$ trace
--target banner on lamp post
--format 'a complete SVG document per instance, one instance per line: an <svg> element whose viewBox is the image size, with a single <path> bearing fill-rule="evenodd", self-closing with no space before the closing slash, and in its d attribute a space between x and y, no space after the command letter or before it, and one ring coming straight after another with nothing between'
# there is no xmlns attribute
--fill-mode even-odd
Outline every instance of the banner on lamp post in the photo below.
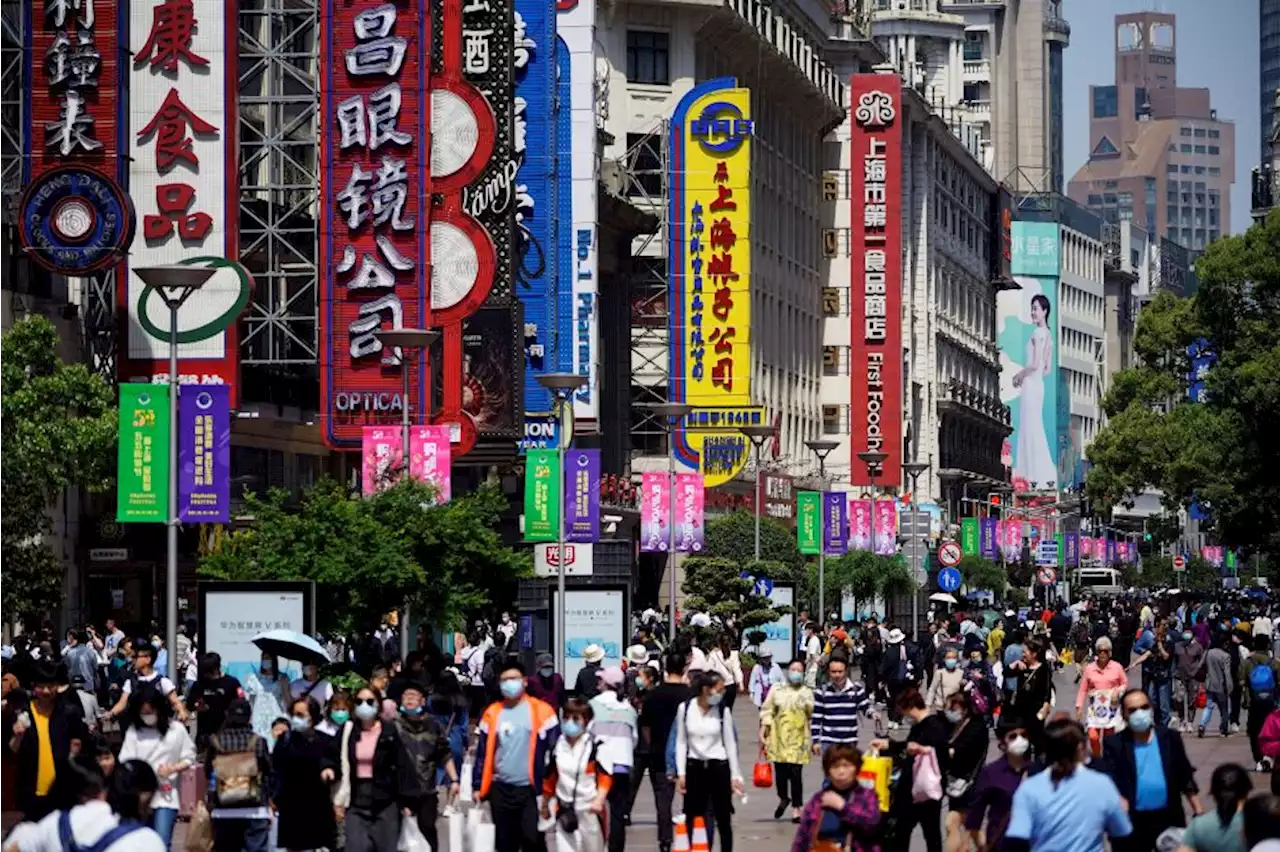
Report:
<svg viewBox="0 0 1280 852"><path fill-rule="evenodd" d="M847 498L844 492L823 492L822 498L823 512L823 550L826 555L842 555L848 552Z"/></svg>
<svg viewBox="0 0 1280 852"><path fill-rule="evenodd" d="M999 519L988 517L980 518L979 529L979 555L990 560L999 560Z"/></svg>
<svg viewBox="0 0 1280 852"><path fill-rule="evenodd" d="M963 518L961 524L961 538L962 552L967 555L976 555L979 551L979 522L977 518Z"/></svg>
<svg viewBox="0 0 1280 852"><path fill-rule="evenodd" d="M1117 564L1117 541L1110 537L1106 537L1104 546L1105 558L1105 564L1109 566Z"/></svg>
<svg viewBox="0 0 1280 852"><path fill-rule="evenodd" d="M1070 568L1075 568L1079 566L1080 550L1080 537L1078 533L1073 532L1069 532L1064 535L1064 541L1065 567Z"/></svg>
<svg viewBox="0 0 1280 852"><path fill-rule="evenodd" d="M179 520L188 523L230 523L230 515L230 387L226 385L189 385L182 388L179 398L178 448L179 452Z"/></svg>
<svg viewBox="0 0 1280 852"><path fill-rule="evenodd" d="M667 473L643 473L642 478L641 509L641 540L640 544L642 552L667 552L669 544L670 500L670 480Z"/></svg>
<svg viewBox="0 0 1280 852"><path fill-rule="evenodd" d="M892 556L897 552L896 533L896 509L893 500L875 500L873 504L874 548L875 554L883 556Z"/></svg>
<svg viewBox="0 0 1280 852"><path fill-rule="evenodd" d="M561 485L560 462L557 450L532 450L527 453L524 509L525 519L525 541L557 541L559 534L561 503Z"/></svg>
<svg viewBox="0 0 1280 852"><path fill-rule="evenodd" d="M703 475L699 473L681 473L676 476L675 491L676 551L696 553L704 548L704 508L705 495Z"/></svg>
<svg viewBox="0 0 1280 852"><path fill-rule="evenodd" d="M451 464L450 425L419 425L410 428L410 477L432 487L436 492L436 504L442 504L451 500Z"/></svg>
<svg viewBox="0 0 1280 852"><path fill-rule="evenodd" d="M797 532L799 553L806 555L816 555L820 553L822 545L821 537L822 521L821 496L820 492L802 491L797 493Z"/></svg>
<svg viewBox="0 0 1280 852"><path fill-rule="evenodd" d="M599 540L600 516L600 451L594 449L568 450L565 455L566 469L564 473L565 483L566 541L588 543Z"/></svg>
<svg viewBox="0 0 1280 852"><path fill-rule="evenodd" d="M849 501L849 520L850 526L849 549L855 551L872 551L873 524L872 519L872 504L870 500L860 499L851 497Z"/></svg>
<svg viewBox="0 0 1280 852"><path fill-rule="evenodd" d="M394 484L403 466L402 428L389 426L365 426L362 430L362 495L369 496Z"/></svg>
<svg viewBox="0 0 1280 852"><path fill-rule="evenodd" d="M129 523L164 523L168 520L169 438L169 386L140 383L120 384L117 508L117 521Z"/></svg>

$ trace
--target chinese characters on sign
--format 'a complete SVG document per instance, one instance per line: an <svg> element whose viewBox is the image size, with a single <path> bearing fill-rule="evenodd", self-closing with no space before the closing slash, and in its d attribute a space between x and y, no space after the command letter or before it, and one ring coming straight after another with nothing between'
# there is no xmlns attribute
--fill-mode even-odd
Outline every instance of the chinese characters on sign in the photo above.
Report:
<svg viewBox="0 0 1280 852"><path fill-rule="evenodd" d="M192 523L230 523L230 411L228 386L189 387L182 389L179 400L179 520Z"/></svg>
<svg viewBox="0 0 1280 852"><path fill-rule="evenodd" d="M168 509L169 433L169 387L144 384L122 384L120 388L118 462L117 519L121 522L166 522Z"/></svg>
<svg viewBox="0 0 1280 852"><path fill-rule="evenodd" d="M901 184L900 81L891 75L854 75L851 82L852 120L851 142L855 160L850 178L852 210L851 246L853 292L850 299L853 345L851 363L852 387L851 424L852 452L881 451L889 455L875 474L880 481L896 482L901 460L902 357L901 352L901 221L895 191ZM866 485L872 482L864 465L855 464L850 474L854 485Z"/></svg>
<svg viewBox="0 0 1280 852"><path fill-rule="evenodd" d="M562 494L562 478L558 450L531 450L526 457L525 495L524 506L525 524L524 535L525 541L556 541L559 535Z"/></svg>
<svg viewBox="0 0 1280 852"><path fill-rule="evenodd" d="M116 168L116 102L120 83L114 60L104 64L102 55L113 56L117 38L117 11L114 5L104 4L99 18L94 0L46 0L43 4L43 26L32 34L32 51L42 59L43 79L32 79L32 111L42 144L33 141L31 178L38 176L44 169L79 157L113 175Z"/></svg>

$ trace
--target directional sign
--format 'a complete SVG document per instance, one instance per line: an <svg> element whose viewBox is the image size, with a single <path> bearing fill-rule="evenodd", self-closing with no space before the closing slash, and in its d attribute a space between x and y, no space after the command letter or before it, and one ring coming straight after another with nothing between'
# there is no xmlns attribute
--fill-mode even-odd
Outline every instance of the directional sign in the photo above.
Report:
<svg viewBox="0 0 1280 852"><path fill-rule="evenodd" d="M939 571L937 578L938 586L943 592L951 593L955 591L960 587L962 580L960 572L956 569L951 567L947 567Z"/></svg>
<svg viewBox="0 0 1280 852"><path fill-rule="evenodd" d="M900 535L904 538L928 538L931 534L931 516L926 512L908 512L901 514L900 525Z"/></svg>
<svg viewBox="0 0 1280 852"><path fill-rule="evenodd" d="M924 540L920 538L911 538L904 542L902 552L912 569L913 579L917 584L922 585L927 581L928 561L928 549Z"/></svg>
<svg viewBox="0 0 1280 852"><path fill-rule="evenodd" d="M1037 545L1035 556L1037 566L1057 566L1058 562L1058 545L1057 540L1040 540Z"/></svg>
<svg viewBox="0 0 1280 852"><path fill-rule="evenodd" d="M953 567L959 564L962 558L962 551L961 546L956 542L952 541L948 541L941 544L938 551L938 557L940 562L947 567Z"/></svg>
<svg viewBox="0 0 1280 852"><path fill-rule="evenodd" d="M1173 557L1172 564L1173 570L1181 572L1185 570L1187 562L1184 556L1179 554Z"/></svg>
<svg viewBox="0 0 1280 852"><path fill-rule="evenodd" d="M1057 578L1056 572L1053 568L1040 568L1036 574L1038 582L1042 585L1051 585L1055 583Z"/></svg>

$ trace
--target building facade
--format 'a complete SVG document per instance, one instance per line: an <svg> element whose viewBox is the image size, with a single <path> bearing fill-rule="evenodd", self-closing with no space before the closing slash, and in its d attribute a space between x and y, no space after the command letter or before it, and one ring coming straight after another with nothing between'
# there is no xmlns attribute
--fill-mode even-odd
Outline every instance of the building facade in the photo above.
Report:
<svg viewBox="0 0 1280 852"><path fill-rule="evenodd" d="M1175 16L1153 12L1116 16L1115 84L1090 88L1090 158L1071 180L1068 191L1071 198L1097 212L1105 221L1133 220L1150 233L1174 240L1197 251L1230 231L1230 196L1235 174L1235 128L1212 108L1209 89L1178 87Z"/></svg>
<svg viewBox="0 0 1280 852"><path fill-rule="evenodd" d="M1261 161L1266 164L1271 161L1272 147L1272 130L1275 112L1276 93L1280 88L1280 0L1259 0L1259 34Z"/></svg>

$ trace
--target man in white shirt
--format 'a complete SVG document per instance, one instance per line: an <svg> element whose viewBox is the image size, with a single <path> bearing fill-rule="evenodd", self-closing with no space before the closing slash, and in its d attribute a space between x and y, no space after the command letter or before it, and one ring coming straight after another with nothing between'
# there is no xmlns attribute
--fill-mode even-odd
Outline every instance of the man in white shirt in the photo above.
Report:
<svg viewBox="0 0 1280 852"><path fill-rule="evenodd" d="M822 655L822 642L817 633L816 625L811 622L805 625L806 635L804 650L806 667L805 682L812 689L816 684L817 675Z"/></svg>
<svg viewBox="0 0 1280 852"><path fill-rule="evenodd" d="M291 682L290 687L290 693L295 700L307 697L314 699L321 707L325 707L333 696L334 690L331 684L325 679L320 679L319 668L315 663L308 663L303 665L303 676Z"/></svg>
<svg viewBox="0 0 1280 852"><path fill-rule="evenodd" d="M126 638L124 633L118 626L114 619L108 618L105 623L106 634L103 640L104 646L104 652L109 659L114 654L120 642Z"/></svg>
<svg viewBox="0 0 1280 852"><path fill-rule="evenodd" d="M1269 637L1273 635L1273 624L1272 620L1265 611L1261 611L1252 623L1252 636L1257 636L1264 635Z"/></svg>

